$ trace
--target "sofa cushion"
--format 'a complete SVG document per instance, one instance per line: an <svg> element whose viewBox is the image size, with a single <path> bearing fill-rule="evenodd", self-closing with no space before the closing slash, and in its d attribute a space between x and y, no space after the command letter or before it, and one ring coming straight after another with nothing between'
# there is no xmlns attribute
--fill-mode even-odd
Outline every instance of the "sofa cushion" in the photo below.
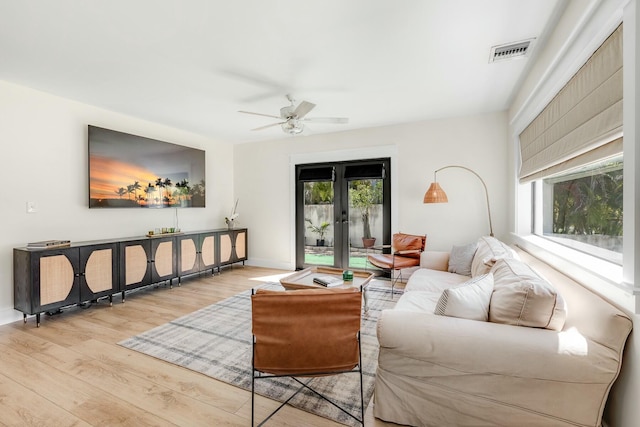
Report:
<svg viewBox="0 0 640 427"><path fill-rule="evenodd" d="M475 277L476 276L488 273L492 266L498 259L507 258L512 258L516 256L514 251L507 245L494 237L488 236L483 236L478 240L475 254L472 261L471 270L471 276Z"/></svg>
<svg viewBox="0 0 640 427"><path fill-rule="evenodd" d="M445 251L425 251L421 254L420 267L422 268L443 271L447 271L450 253Z"/></svg>
<svg viewBox="0 0 640 427"><path fill-rule="evenodd" d="M440 296L440 293L420 291L413 292L406 292L399 298L393 310L426 313L433 315L434 311Z"/></svg>
<svg viewBox="0 0 640 427"><path fill-rule="evenodd" d="M467 276L471 276L471 266L473 258L477 248L477 242L476 242L462 246L453 246L450 254L448 268L449 272L460 274Z"/></svg>
<svg viewBox="0 0 640 427"><path fill-rule="evenodd" d="M481 321L487 321L488 317L489 307L493 289L493 275L490 273L476 277L460 285L444 290L440 298L434 311L435 315L441 315Z"/></svg>
<svg viewBox="0 0 640 427"><path fill-rule="evenodd" d="M405 287L405 294L415 291L435 292L438 298L444 289L460 284L468 280L471 277L450 273L446 271L433 270L424 268L420 268L411 275Z"/></svg>
<svg viewBox="0 0 640 427"><path fill-rule="evenodd" d="M491 270L494 277L494 289L491 299L489 313L489 321L519 326L535 327L556 330L562 330L567 314L565 301L553 286L522 261L512 258L498 259Z"/></svg>

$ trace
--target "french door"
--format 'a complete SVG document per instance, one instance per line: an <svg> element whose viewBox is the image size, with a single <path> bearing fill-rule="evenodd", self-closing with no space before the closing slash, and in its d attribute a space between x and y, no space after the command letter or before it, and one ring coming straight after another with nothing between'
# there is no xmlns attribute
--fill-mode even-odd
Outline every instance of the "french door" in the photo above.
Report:
<svg viewBox="0 0 640 427"><path fill-rule="evenodd" d="M366 265L366 256L372 245L389 244L391 226L390 173L390 158L365 160L296 165L296 268L299 269L314 265L321 265L339 268L364 269Z"/></svg>

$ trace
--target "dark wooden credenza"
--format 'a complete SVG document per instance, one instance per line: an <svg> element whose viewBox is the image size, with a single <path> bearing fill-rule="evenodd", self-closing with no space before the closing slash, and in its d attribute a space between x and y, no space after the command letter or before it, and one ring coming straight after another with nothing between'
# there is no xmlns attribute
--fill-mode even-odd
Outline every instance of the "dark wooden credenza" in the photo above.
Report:
<svg viewBox="0 0 640 427"><path fill-rule="evenodd" d="M121 293L123 302L127 291L157 283L166 282L171 287L175 278L180 285L182 277L209 271L213 274L217 268L219 273L222 266L248 260L247 245L248 232L246 228L233 229L221 229L159 235L152 237L136 237L113 240L90 241L73 243L68 246L52 248L13 248L14 308L22 312L25 323L28 315L36 315L36 325L40 326L40 314L57 311L64 307L88 302L107 297L111 303L115 294Z"/></svg>

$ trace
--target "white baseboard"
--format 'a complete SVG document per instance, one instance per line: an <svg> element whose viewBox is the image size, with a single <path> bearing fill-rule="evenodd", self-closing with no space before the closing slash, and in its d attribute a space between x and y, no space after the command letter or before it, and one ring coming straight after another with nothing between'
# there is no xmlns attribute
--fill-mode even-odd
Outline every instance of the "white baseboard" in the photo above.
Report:
<svg viewBox="0 0 640 427"><path fill-rule="evenodd" d="M279 262L275 262L272 260L251 258L246 261L246 265L258 267L270 268L291 271L295 271L295 265L291 263Z"/></svg>
<svg viewBox="0 0 640 427"><path fill-rule="evenodd" d="M0 325L2 325L14 322L23 318L23 317L20 312L19 312L12 308L7 308L3 309L0 309Z"/></svg>

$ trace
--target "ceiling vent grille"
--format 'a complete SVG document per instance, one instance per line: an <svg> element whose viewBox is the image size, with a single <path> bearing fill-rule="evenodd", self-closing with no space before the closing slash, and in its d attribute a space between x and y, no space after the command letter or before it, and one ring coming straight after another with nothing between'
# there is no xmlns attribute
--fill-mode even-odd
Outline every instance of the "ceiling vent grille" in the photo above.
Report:
<svg viewBox="0 0 640 427"><path fill-rule="evenodd" d="M526 57L529 53L536 38L531 38L523 41L495 46L491 47L489 62L490 63L502 61L510 59Z"/></svg>

